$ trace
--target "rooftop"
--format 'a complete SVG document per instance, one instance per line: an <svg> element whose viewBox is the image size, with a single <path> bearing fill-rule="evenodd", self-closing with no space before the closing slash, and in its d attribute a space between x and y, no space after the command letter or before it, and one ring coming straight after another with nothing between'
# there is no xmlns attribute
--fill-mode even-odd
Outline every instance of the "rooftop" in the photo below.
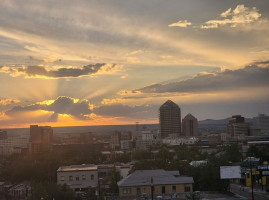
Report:
<svg viewBox="0 0 269 200"><path fill-rule="evenodd" d="M166 171L164 170L161 169L157 170L140 170L136 171L125 178L118 182L118 186L134 186L151 185L151 178L153 181L153 185L175 184L195 183L192 177L179 176L179 173L174 171Z"/></svg>
<svg viewBox="0 0 269 200"><path fill-rule="evenodd" d="M97 171L97 165L87 164L83 164L81 165L62 166L58 168L60 169L57 170L57 172L64 172L79 171Z"/></svg>

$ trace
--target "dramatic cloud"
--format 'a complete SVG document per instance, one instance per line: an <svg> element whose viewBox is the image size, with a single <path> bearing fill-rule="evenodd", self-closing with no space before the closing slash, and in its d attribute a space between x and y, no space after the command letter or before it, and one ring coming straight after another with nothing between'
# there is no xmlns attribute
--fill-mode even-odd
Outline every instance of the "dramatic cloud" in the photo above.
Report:
<svg viewBox="0 0 269 200"><path fill-rule="evenodd" d="M167 25L170 27L179 27L186 28L188 26L192 25L192 23L186 20L179 20L178 22Z"/></svg>
<svg viewBox="0 0 269 200"><path fill-rule="evenodd" d="M12 117L16 117L17 114L21 112L28 111L38 111L38 110L51 112L53 113L48 120L48 121L55 120L57 119L57 115L59 114L63 114L70 115L76 117L80 119L88 119L88 116L92 113L90 108L91 106L87 100L82 100L74 99L69 97L61 96L56 99L56 100L40 102L31 105L25 106L17 106L10 110L5 113L7 115Z"/></svg>
<svg viewBox="0 0 269 200"><path fill-rule="evenodd" d="M205 29L212 28L217 28L221 26L229 25L231 27L235 27L241 24L248 24L257 21L261 16L256 7L251 7L253 8L246 7L243 5L239 5L233 10L233 12L231 8L220 14L220 18L218 19L210 20L206 22L205 23L199 27Z"/></svg>
<svg viewBox="0 0 269 200"><path fill-rule="evenodd" d="M116 103L116 104L107 105L103 105L94 109L94 113L98 114L96 115L119 117L138 117L143 118L148 115L151 110L151 106L147 105L134 106L124 105Z"/></svg>
<svg viewBox="0 0 269 200"><path fill-rule="evenodd" d="M80 67L61 68L55 69L57 70L51 69L47 69L46 67L42 66L31 66L11 67L3 66L0 68L0 72L8 73L12 76L18 76L22 74L23 74L28 77L40 77L59 78L78 77L87 75L91 75L99 73L107 73L112 72L117 70L117 66L118 65L114 64L96 63L98 64L91 64L86 66Z"/></svg>
<svg viewBox="0 0 269 200"><path fill-rule="evenodd" d="M10 105L15 103L19 103L20 101L21 100L13 99L0 99L0 106L5 106Z"/></svg>
<svg viewBox="0 0 269 200"><path fill-rule="evenodd" d="M214 72L199 74L193 78L177 82L166 84L157 84L149 86L143 88L138 90L144 93L155 93L176 92L181 93L198 92L217 91L233 89L241 88L254 87L267 87L269 84L269 66L264 67L267 61L263 62L258 62L241 69L233 70L226 70L222 72ZM258 66L263 63L263 67Z"/></svg>

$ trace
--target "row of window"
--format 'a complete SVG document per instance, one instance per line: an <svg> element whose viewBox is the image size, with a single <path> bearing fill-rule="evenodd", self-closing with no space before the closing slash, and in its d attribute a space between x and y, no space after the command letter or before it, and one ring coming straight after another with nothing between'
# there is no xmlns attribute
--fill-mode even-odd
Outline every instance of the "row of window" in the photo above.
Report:
<svg viewBox="0 0 269 200"><path fill-rule="evenodd" d="M76 175L78 176L74 176L70 175L69 177L69 181L79 181L80 180L80 176ZM84 175L82 175L81 178L81 180L84 180L82 181L86 180L86 176ZM61 176L60 179L61 181L65 181L65 176ZM90 180L94 180L94 175L91 175Z"/></svg>
<svg viewBox="0 0 269 200"><path fill-rule="evenodd" d="M131 192L131 188L123 188L123 194L130 194ZM185 192L189 192L191 191L191 187L187 186L185 186L184 191ZM137 188L136 189L136 193L137 195L141 195L141 188L139 187ZM166 187L169 187L167 186L162 186L162 194L165 194L166 192ZM174 184L172 187L172 192L175 193L176 193L176 187ZM145 190L142 192L146 193L146 188L142 188ZM155 189L153 186L153 190Z"/></svg>

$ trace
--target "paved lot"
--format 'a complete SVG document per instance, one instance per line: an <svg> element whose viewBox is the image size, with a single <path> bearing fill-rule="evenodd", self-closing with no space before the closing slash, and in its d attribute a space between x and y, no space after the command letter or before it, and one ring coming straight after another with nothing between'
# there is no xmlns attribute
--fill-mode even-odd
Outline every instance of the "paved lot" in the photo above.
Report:
<svg viewBox="0 0 269 200"><path fill-rule="evenodd" d="M231 184L231 192L238 195L239 196L245 197L249 200L253 199L252 198L251 191L251 187L243 187L239 185L235 184ZM253 191L254 191L254 200L269 200L269 193L264 190L264 191L255 188Z"/></svg>

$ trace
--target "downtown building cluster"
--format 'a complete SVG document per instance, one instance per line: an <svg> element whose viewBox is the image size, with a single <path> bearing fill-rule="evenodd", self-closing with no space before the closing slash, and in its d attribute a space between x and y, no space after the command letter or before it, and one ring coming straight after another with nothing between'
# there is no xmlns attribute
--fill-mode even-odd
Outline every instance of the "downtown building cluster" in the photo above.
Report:
<svg viewBox="0 0 269 200"><path fill-rule="evenodd" d="M226 131L222 132L212 131L198 131L198 119L191 114L187 114L182 120L180 106L169 100L159 107L159 128L154 129L148 128L144 124L142 128L137 126L135 131L127 130L122 131L117 130L110 134L110 138L102 139L96 139L94 135L90 132L84 133L78 133L71 135L67 134L61 138L53 134L53 128L48 126L31 125L29 134L25 136L13 137L8 137L7 131L0 131L0 153L6 156L14 154L32 154L37 155L43 152L56 152L65 149L74 149L83 151L84 146L88 146L93 149L100 148L100 155L107 161L106 164L73 164L66 166L59 166L58 170L51 173L57 173L57 184L62 185L66 185L79 194L90 188L94 189L97 196L100 191L109 189L111 181L110 176L111 170L115 168L120 174L123 179L118 182L119 192L119 196L123 198L142 196L144 195L148 197L151 195L151 187L155 186L155 191L154 195L175 195L186 194L194 190L194 182L193 178L182 175L177 171L168 171L163 169L155 170L146 170L136 171L129 174L136 161L133 157L134 153L141 150L150 153L150 159L154 160L159 151L164 147L168 149L169 153L174 154L173 159L178 160L182 159L175 155L174 146L197 147L200 152L210 155L219 151L223 146L236 143L245 157L247 150L252 144L264 145L267 141L268 144L269 117L261 114L254 118L252 123L248 122L242 115L234 115L227 119ZM25 187L22 187L23 183L11 187L9 191L15 194L21 193L25 194L24 188L28 188L29 183L25 183ZM206 166L208 162L207 160L192 160L188 165L195 167ZM114 162L115 159L121 156L126 156L130 157L131 162L126 163ZM250 182L246 175L242 177L248 187ZM249 169L245 168L245 174L249 173ZM253 171L257 177L259 172Z"/></svg>

